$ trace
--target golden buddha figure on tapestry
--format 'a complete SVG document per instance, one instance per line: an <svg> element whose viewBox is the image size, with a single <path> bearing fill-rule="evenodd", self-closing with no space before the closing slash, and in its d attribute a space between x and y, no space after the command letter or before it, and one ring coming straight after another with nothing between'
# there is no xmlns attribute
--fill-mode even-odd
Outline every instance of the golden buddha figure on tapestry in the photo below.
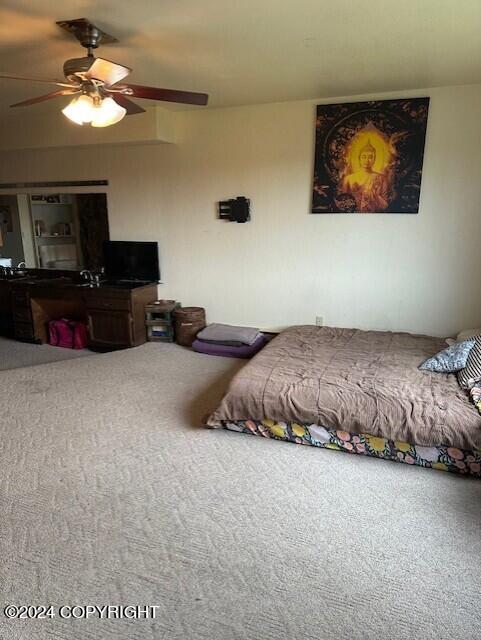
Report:
<svg viewBox="0 0 481 640"><path fill-rule="evenodd" d="M387 175L374 169L376 161L376 149L368 138L367 142L361 149L358 156L358 168L344 177L342 181L342 191L351 195L355 199L357 211L362 213L377 212L382 212L388 207L392 197L392 189Z"/></svg>

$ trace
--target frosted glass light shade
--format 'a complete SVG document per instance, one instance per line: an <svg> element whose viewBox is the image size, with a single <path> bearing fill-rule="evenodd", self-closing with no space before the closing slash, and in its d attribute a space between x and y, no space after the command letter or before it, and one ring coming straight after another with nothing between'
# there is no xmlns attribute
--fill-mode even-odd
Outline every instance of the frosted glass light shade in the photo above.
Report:
<svg viewBox="0 0 481 640"><path fill-rule="evenodd" d="M103 99L100 105L96 108L91 121L91 127L104 127L112 125L122 120L126 113L126 109L120 105L111 98L109 97Z"/></svg>
<svg viewBox="0 0 481 640"><path fill-rule="evenodd" d="M72 100L62 111L65 116L73 122L81 125L85 123L91 122L96 108L92 99L90 96L84 94L79 97Z"/></svg>
<svg viewBox="0 0 481 640"><path fill-rule="evenodd" d="M103 99L97 105L89 95L84 94L79 97L73 99L61 112L74 123L81 125L85 123L90 123L94 127L104 127L112 125L120 121L126 114L126 109L121 106L111 98L107 97Z"/></svg>

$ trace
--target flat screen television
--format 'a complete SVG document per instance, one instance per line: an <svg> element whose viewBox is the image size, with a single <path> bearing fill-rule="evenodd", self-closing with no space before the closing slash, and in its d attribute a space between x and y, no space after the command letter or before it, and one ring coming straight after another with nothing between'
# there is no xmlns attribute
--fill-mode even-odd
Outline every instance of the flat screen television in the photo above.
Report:
<svg viewBox="0 0 481 640"><path fill-rule="evenodd" d="M158 246L158 242L114 241L105 241L103 246L104 254L104 263L106 275L111 279L122 280L134 280L156 282L160 280L160 276Z"/></svg>

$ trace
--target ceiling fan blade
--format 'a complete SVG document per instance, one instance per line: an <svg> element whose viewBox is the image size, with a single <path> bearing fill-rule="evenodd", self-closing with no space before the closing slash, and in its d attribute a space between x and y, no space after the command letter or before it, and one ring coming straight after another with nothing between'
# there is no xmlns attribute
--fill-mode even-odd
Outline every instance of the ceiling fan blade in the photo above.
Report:
<svg viewBox="0 0 481 640"><path fill-rule="evenodd" d="M126 115L132 115L140 113L145 112L145 109L144 109L132 101L124 95L116 93L111 96L114 100L116 102L121 106L126 109L127 112Z"/></svg>
<svg viewBox="0 0 481 640"><path fill-rule="evenodd" d="M110 86L121 80L131 73L132 69L105 59L100 58L96 58L93 64L85 74L85 78L91 78L99 80L109 86Z"/></svg>
<svg viewBox="0 0 481 640"><path fill-rule="evenodd" d="M63 89L65 90L60 90L47 94L33 98L10 105L12 107L28 106L34 104L52 99L61 96L70 95L75 94L81 92L73 88L71 90Z"/></svg>
<svg viewBox="0 0 481 640"><path fill-rule="evenodd" d="M131 84L127 84L126 87L130 88L134 93L130 94L134 97L163 101L205 106L208 101L208 95L203 93L199 93L184 91L151 87L147 86Z"/></svg>
<svg viewBox="0 0 481 640"><path fill-rule="evenodd" d="M64 87L73 87L74 85L63 82L56 80L50 80L30 77L18 76L7 74L0 74L0 79L7 79L18 80L38 82L53 84Z"/></svg>

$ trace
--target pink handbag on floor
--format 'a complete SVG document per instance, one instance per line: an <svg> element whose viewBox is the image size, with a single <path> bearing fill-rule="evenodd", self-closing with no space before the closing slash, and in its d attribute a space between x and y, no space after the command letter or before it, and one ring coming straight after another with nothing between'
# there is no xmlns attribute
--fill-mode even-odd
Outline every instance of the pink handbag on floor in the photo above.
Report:
<svg viewBox="0 0 481 640"><path fill-rule="evenodd" d="M85 324L79 321L69 320L64 318L59 320L53 320L48 323L49 335L49 344L55 346L74 349L84 349L87 345L87 329Z"/></svg>

